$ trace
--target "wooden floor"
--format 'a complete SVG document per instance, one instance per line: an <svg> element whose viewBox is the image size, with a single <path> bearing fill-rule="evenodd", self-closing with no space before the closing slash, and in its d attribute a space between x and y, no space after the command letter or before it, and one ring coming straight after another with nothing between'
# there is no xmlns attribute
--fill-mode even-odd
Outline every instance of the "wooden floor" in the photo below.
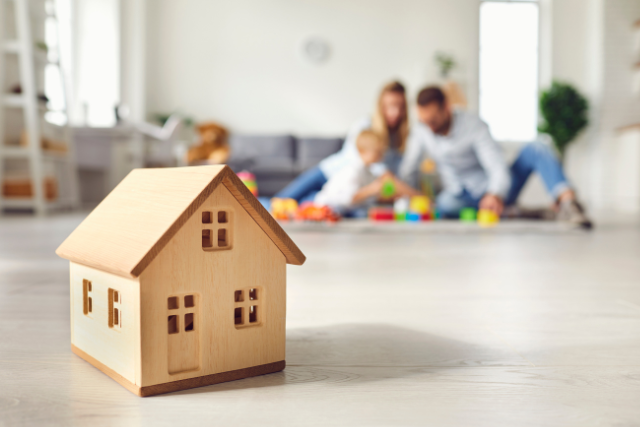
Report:
<svg viewBox="0 0 640 427"><path fill-rule="evenodd" d="M568 232L551 225L502 224L498 229L482 231L474 227L446 223L376 228L349 224L333 227L290 226L291 235L309 258L303 267L288 267L287 369L280 373L144 399L135 396L70 352L69 338L68 264L54 255L53 250L81 220L80 214L43 219L0 218L0 426L69 425L160 426L207 425L264 427L289 425L298 426L640 426L640 228L632 224L605 224L592 233Z"/></svg>

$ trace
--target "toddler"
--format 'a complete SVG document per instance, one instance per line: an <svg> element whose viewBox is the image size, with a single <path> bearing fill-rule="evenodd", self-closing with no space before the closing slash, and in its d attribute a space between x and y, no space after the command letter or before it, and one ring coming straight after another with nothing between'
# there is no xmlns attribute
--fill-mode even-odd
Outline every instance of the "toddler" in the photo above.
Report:
<svg viewBox="0 0 640 427"><path fill-rule="evenodd" d="M329 180L315 197L314 204L328 206L336 212L346 216L366 216L366 210L378 201L382 199L381 195L384 184L391 181L395 189L395 193L392 198L420 195L420 193L395 177L391 172L380 169L380 163L383 159L387 148L381 138L371 130L365 130L359 134L356 140L356 146L360 157L350 164L346 165Z"/></svg>

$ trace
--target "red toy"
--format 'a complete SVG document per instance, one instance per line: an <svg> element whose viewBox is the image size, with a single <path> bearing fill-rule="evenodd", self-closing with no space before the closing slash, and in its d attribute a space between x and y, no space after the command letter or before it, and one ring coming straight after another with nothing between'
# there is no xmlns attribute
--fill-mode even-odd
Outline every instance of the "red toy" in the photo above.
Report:
<svg viewBox="0 0 640 427"><path fill-rule="evenodd" d="M373 221L394 221L394 212L393 208L385 208L376 207L369 209L369 219Z"/></svg>
<svg viewBox="0 0 640 427"><path fill-rule="evenodd" d="M320 222L325 221L332 222L336 222L341 218L327 206L320 206L316 205L312 202L305 202L300 205L295 215L295 219L301 221L311 221Z"/></svg>

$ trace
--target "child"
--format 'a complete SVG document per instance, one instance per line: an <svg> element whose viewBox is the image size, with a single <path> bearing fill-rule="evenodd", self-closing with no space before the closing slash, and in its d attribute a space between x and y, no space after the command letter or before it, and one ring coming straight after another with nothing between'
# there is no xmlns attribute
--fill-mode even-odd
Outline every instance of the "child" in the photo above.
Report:
<svg viewBox="0 0 640 427"><path fill-rule="evenodd" d="M359 134L356 140L356 145L359 154L359 158L343 168L338 172L323 186L321 191L315 196L314 204L328 206L335 211L346 216L366 216L366 210L382 197L382 189L385 183L391 181L395 189L394 198L407 196L420 195L420 193L401 181L390 172L379 170L380 164L384 157L386 147L383 141L377 134L370 130L365 130Z"/></svg>

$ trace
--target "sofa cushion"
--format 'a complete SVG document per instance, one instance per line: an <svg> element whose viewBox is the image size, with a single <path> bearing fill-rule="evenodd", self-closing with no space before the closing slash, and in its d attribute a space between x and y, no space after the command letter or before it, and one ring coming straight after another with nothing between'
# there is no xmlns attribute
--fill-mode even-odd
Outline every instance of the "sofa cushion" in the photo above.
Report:
<svg viewBox="0 0 640 427"><path fill-rule="evenodd" d="M231 153L228 163L234 171L239 172L235 169L245 169L255 174L271 172L283 174L289 174L294 172L295 158L295 141L293 137L289 135L273 136L265 136L243 135L232 134L229 141Z"/></svg>
<svg viewBox="0 0 640 427"><path fill-rule="evenodd" d="M297 151L296 166L298 173L317 165L322 160L330 155L339 151L342 147L344 140L343 138L297 138Z"/></svg>

